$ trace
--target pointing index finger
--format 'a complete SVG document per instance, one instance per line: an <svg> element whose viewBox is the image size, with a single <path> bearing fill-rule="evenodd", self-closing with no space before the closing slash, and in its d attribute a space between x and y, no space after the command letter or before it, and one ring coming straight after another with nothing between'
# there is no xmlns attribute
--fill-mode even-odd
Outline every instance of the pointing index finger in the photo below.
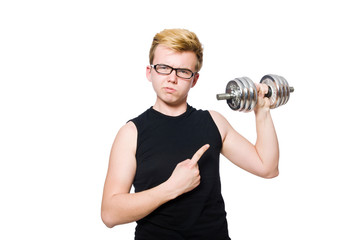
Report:
<svg viewBox="0 0 362 240"><path fill-rule="evenodd" d="M192 165L193 164L197 164L197 163L202 156L208 149L211 146L208 144L206 144L200 148L193 156L191 160Z"/></svg>

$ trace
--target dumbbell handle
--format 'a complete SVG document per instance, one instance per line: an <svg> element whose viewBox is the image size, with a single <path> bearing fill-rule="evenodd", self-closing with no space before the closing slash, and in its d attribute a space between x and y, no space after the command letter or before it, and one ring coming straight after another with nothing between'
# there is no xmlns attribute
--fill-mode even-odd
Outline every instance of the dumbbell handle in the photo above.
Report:
<svg viewBox="0 0 362 240"><path fill-rule="evenodd" d="M270 98L272 95L272 90L270 86L268 86L268 91L264 96L268 98Z"/></svg>
<svg viewBox="0 0 362 240"><path fill-rule="evenodd" d="M231 99L235 97L235 95L230 93L224 93L220 94L217 94L217 100L227 100ZM268 86L268 91L266 95L265 93L265 97L269 98L271 97L272 91L270 86ZM289 87L290 91L290 92L294 92L294 88L293 87Z"/></svg>

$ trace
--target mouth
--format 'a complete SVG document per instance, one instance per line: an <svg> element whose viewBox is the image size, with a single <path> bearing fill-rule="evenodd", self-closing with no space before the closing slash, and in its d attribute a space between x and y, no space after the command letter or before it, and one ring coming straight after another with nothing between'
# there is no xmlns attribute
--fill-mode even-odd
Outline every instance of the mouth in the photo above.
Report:
<svg viewBox="0 0 362 240"><path fill-rule="evenodd" d="M164 87L163 89L168 93L173 93L177 90L176 89L168 87Z"/></svg>

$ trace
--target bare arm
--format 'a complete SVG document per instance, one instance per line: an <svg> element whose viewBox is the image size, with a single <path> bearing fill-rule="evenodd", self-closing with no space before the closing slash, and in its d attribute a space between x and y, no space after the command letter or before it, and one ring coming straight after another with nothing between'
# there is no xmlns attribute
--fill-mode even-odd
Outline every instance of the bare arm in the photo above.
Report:
<svg viewBox="0 0 362 240"><path fill-rule="evenodd" d="M262 86L258 85L259 94L258 103L255 109L255 113L257 137L255 145L251 143L236 131L232 127L222 115L216 112L210 111L210 113L219 129L223 139L223 145L221 153L233 163L241 168L258 176L266 178L272 178L277 176L279 172L278 170L279 158L279 147L277 137L272 119L270 113L270 104L269 99L264 98L265 91L268 91Z"/></svg>
<svg viewBox="0 0 362 240"><path fill-rule="evenodd" d="M131 121L121 128L117 135L113 144L110 156L107 176L105 182L103 194L101 215L103 221L109 228L119 224L135 221L147 215L164 202L168 200L169 196L162 190L162 186L142 192L133 194L129 194L136 171L136 161L135 157L137 140L137 130L135 126Z"/></svg>
<svg viewBox="0 0 362 240"><path fill-rule="evenodd" d="M137 141L137 130L134 123L130 122L121 128L115 139L111 152L108 171L105 183L102 202L102 208L101 213L102 219L106 226L111 227L121 224L136 221L146 216L163 204L170 200L175 198L180 195L193 189L200 183L197 161L207 149L207 146L202 147L194 156L191 160L189 159L178 164L169 179L165 182L151 189L136 193L130 193L136 170L136 161L135 157Z"/></svg>
<svg viewBox="0 0 362 240"><path fill-rule="evenodd" d="M279 146L277 136L275 129L270 112L270 104L269 99L263 97L266 92L268 91L266 86L260 85L259 84L258 89L260 88L258 101L258 106L255 110L256 129L257 133L257 138L255 146L257 152L266 170L266 177L276 177L279 173L278 167L279 163ZM260 89L263 87L265 89Z"/></svg>

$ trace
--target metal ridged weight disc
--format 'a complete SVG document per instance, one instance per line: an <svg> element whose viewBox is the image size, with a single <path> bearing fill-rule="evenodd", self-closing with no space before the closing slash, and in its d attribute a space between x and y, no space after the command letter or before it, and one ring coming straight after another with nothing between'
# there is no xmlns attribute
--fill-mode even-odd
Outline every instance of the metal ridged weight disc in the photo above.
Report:
<svg viewBox="0 0 362 240"><path fill-rule="evenodd" d="M233 97L229 99L227 99L227 103L229 107L233 110L239 110L240 106L240 91L241 87L239 81L233 80L231 81L229 81L226 87L226 93L229 94L233 95Z"/></svg>
<svg viewBox="0 0 362 240"><path fill-rule="evenodd" d="M248 112L253 110L256 104L257 100L257 90L255 85L250 78L246 77L242 77L244 78L238 78L243 84L244 88L243 92L244 98L244 103L243 108L239 109L239 111L241 111Z"/></svg>
<svg viewBox="0 0 362 240"><path fill-rule="evenodd" d="M287 103L289 99L290 93L290 88L288 82L281 76L269 74L270 75L266 75L261 79L260 83L263 83L267 85L271 88L272 92L270 99L271 103L270 109L276 108Z"/></svg>
<svg viewBox="0 0 362 240"><path fill-rule="evenodd" d="M253 110L256 104L257 98L257 91L255 85L252 81L252 80L246 77L242 77L240 78L236 78L228 83L226 89L226 94L229 94L233 96L232 98L228 99L227 98L227 103L231 109L239 111L242 111L247 112Z"/></svg>

